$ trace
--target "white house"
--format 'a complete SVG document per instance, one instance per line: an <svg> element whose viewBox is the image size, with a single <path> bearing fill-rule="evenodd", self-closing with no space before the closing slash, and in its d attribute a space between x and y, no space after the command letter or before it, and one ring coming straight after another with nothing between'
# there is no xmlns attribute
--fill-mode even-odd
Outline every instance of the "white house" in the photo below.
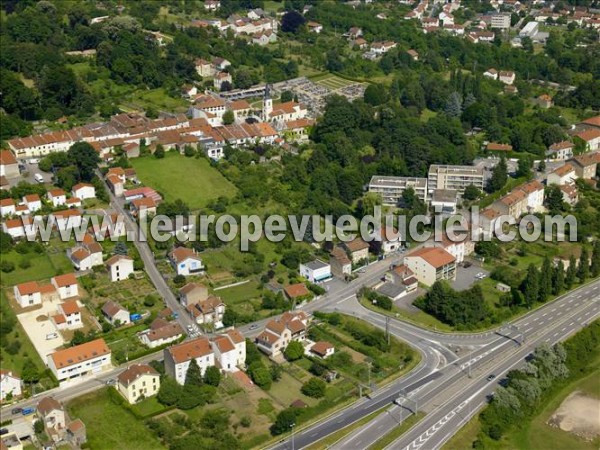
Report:
<svg viewBox="0 0 600 450"><path fill-rule="evenodd" d="M13 291L15 299L20 306L24 308L30 306L41 304L43 300L43 287L35 281L28 282L22 283L13 287ZM54 287L51 285L49 286L52 288Z"/></svg>
<svg viewBox="0 0 600 450"><path fill-rule="evenodd" d="M34 212L40 210L42 206L41 200L38 194L31 194L23 197L23 204L27 205L27 207L30 212Z"/></svg>
<svg viewBox="0 0 600 450"><path fill-rule="evenodd" d="M176 341L183 335L183 331L178 322L169 322L161 318L157 318L150 324L150 328L140 334L140 340L146 345L151 348L154 348Z"/></svg>
<svg viewBox="0 0 600 450"><path fill-rule="evenodd" d="M199 324L214 324L215 328L221 328L226 306L220 297L211 295L206 300L202 300L196 303L187 305L186 309L192 318Z"/></svg>
<svg viewBox="0 0 600 450"><path fill-rule="evenodd" d="M335 353L335 348L331 343L324 341L319 341L315 343L310 347L310 353L311 353L323 359L325 359Z"/></svg>
<svg viewBox="0 0 600 450"><path fill-rule="evenodd" d="M279 318L275 320L271 320L265 325L265 329L257 336L256 341L257 347L266 354L273 357L278 355L285 350L287 346L292 340L301 341L305 340L310 318L302 311L292 313L286 312Z"/></svg>
<svg viewBox="0 0 600 450"><path fill-rule="evenodd" d="M80 308L78 303L76 299L70 300L58 305L58 315L64 317L64 327L68 329L74 329L82 327L83 325Z"/></svg>
<svg viewBox="0 0 600 450"><path fill-rule="evenodd" d="M111 358L111 351L103 339L97 339L92 341L65 349L57 351L49 355L47 360L48 366L58 381L60 382L90 374L97 374L104 370L112 367Z"/></svg>
<svg viewBox="0 0 600 450"><path fill-rule="evenodd" d="M238 367L244 364L244 360L241 359L242 354L242 350L237 348L235 343L228 334L215 337L212 342L212 348L214 352L215 358L219 363L221 370L225 372L235 372L239 370ZM244 347L243 353L245 354L245 341L242 336L242 341L239 345Z"/></svg>
<svg viewBox="0 0 600 450"><path fill-rule="evenodd" d="M213 82L215 89L220 90L221 90L224 83L228 82L231 88L233 81L231 74L230 74L226 72L220 72L214 77Z"/></svg>
<svg viewBox="0 0 600 450"><path fill-rule="evenodd" d="M307 263L301 263L299 269L300 275L308 280L313 283L319 282L331 278L331 266L328 264L318 259Z"/></svg>
<svg viewBox="0 0 600 450"><path fill-rule="evenodd" d="M94 186L88 183L80 183L73 186L72 191L72 196L83 200L96 197L95 188Z"/></svg>
<svg viewBox="0 0 600 450"><path fill-rule="evenodd" d="M204 374L207 368L215 365L215 356L208 338L204 337L200 337L165 349L164 354L165 373L175 379L180 385L184 385L187 373L191 360L194 358L199 367L201 374Z"/></svg>
<svg viewBox="0 0 600 450"><path fill-rule="evenodd" d="M35 230L33 220L28 216L24 216L26 217L21 217L7 220L2 223L2 227L3 231L7 233L15 239L17 239L28 236L35 236Z"/></svg>
<svg viewBox="0 0 600 450"><path fill-rule="evenodd" d="M16 210L16 206L15 201L11 198L8 198L0 200L0 216L4 217L7 216L11 216L15 214Z"/></svg>
<svg viewBox="0 0 600 450"><path fill-rule="evenodd" d="M178 247L169 254L169 258L178 275L182 275L187 276L202 273L204 269L204 266L202 261L195 250L189 249L185 247Z"/></svg>
<svg viewBox="0 0 600 450"><path fill-rule="evenodd" d="M105 263L109 271L111 280L113 282L128 279L129 275L133 274L134 270L134 261L131 257L124 255L115 255L108 259Z"/></svg>
<svg viewBox="0 0 600 450"><path fill-rule="evenodd" d="M52 212L49 216L49 221L59 230L67 230L75 228L79 228L82 224L83 220L83 216L78 210L74 209L67 209L65 210Z"/></svg>
<svg viewBox="0 0 600 450"><path fill-rule="evenodd" d="M117 325L118 324L123 325L131 323L130 315L129 311L116 302L111 301L107 301L103 306L101 310L103 315L107 321L113 325Z"/></svg>
<svg viewBox="0 0 600 450"><path fill-rule="evenodd" d="M77 279L73 273L68 274L59 275L52 278L51 282L58 292L60 299L63 300L69 298L79 296Z"/></svg>
<svg viewBox="0 0 600 450"><path fill-rule="evenodd" d="M65 192L61 189L57 188L58 189L52 189L48 191L47 196L48 200L52 203L53 207L57 207L65 204L66 202L66 196Z"/></svg>
<svg viewBox="0 0 600 450"><path fill-rule="evenodd" d="M14 398L22 394L22 381L14 372L6 370L0 369L0 401L4 401L9 394Z"/></svg>
<svg viewBox="0 0 600 450"><path fill-rule="evenodd" d="M498 79L498 72L496 69L492 68L490 68L483 73L483 76L491 79L496 80Z"/></svg>
<svg viewBox="0 0 600 450"><path fill-rule="evenodd" d="M540 212L544 210L543 201L544 203L544 186L538 180L533 180L529 182L516 188L517 189L525 193L527 197L527 208L529 213L533 213Z"/></svg>
<svg viewBox="0 0 600 450"><path fill-rule="evenodd" d="M514 82L516 78L516 74L512 71L500 71L498 75L498 80L507 85L512 85Z"/></svg>
<svg viewBox="0 0 600 450"><path fill-rule="evenodd" d="M373 232L373 236L376 241L380 242L381 250L384 255L397 251L401 248L402 242L402 237L398 231L394 227L382 226L382 228Z"/></svg>
<svg viewBox="0 0 600 450"><path fill-rule="evenodd" d="M94 240L89 240L85 239L81 244L71 249L67 253L67 255L71 261L76 270L84 271L89 270L96 266L103 264L103 250L100 244Z"/></svg>
<svg viewBox="0 0 600 450"><path fill-rule="evenodd" d="M548 175L547 180L547 185L556 184L558 185L571 184L578 178L574 167L569 163L568 163L556 169Z"/></svg>
<svg viewBox="0 0 600 450"><path fill-rule="evenodd" d="M555 143L549 146L549 147L545 154L549 157L559 160L563 160L573 157L574 143L567 141L560 141L562 142Z"/></svg>
<svg viewBox="0 0 600 450"><path fill-rule="evenodd" d="M160 374L153 368L146 364L135 364L130 366L118 375L116 387L119 392L130 404L134 404L143 399L157 394L160 387Z"/></svg>

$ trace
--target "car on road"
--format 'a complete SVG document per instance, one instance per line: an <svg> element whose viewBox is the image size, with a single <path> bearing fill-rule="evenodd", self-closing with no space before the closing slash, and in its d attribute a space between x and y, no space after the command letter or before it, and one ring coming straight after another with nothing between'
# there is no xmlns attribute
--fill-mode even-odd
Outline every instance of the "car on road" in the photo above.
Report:
<svg viewBox="0 0 600 450"><path fill-rule="evenodd" d="M32 414L35 412L35 408L33 407L27 407L22 409L21 414L24 416Z"/></svg>
<svg viewBox="0 0 600 450"><path fill-rule="evenodd" d="M10 431L6 428L2 428L1 430L0 428L0 435L4 435L8 433Z"/></svg>
<svg viewBox="0 0 600 450"><path fill-rule="evenodd" d="M42 175L38 173L35 173L34 175L34 179L39 183L43 183L44 181L44 179Z"/></svg>
<svg viewBox="0 0 600 450"><path fill-rule="evenodd" d="M491 381L495 379L496 377L496 375L495 374L491 374L487 377L487 381Z"/></svg>
<svg viewBox="0 0 600 450"><path fill-rule="evenodd" d="M487 274L483 273L484 272L480 272L476 274L475 278L480 279L480 280L483 279L487 277Z"/></svg>
<svg viewBox="0 0 600 450"><path fill-rule="evenodd" d="M472 263L468 261L465 261L463 264L464 269L465 268L468 268L472 266Z"/></svg>
<svg viewBox="0 0 600 450"><path fill-rule="evenodd" d="M116 380L114 379L110 379L106 380L105 384L109 386L117 385L116 384Z"/></svg>
<svg viewBox="0 0 600 450"><path fill-rule="evenodd" d="M32 158L28 160L28 163L31 164L39 164L39 159L35 158Z"/></svg>
<svg viewBox="0 0 600 450"><path fill-rule="evenodd" d="M366 269L364 268L362 268L357 271L360 273L365 273L366 271Z"/></svg>
<svg viewBox="0 0 600 450"><path fill-rule="evenodd" d="M253 324L248 328L251 330L257 329L258 327L258 325L257 324Z"/></svg>
<svg viewBox="0 0 600 450"><path fill-rule="evenodd" d="M22 408L18 407L17 408L13 408L11 411L12 414L14 415L21 414L22 412Z"/></svg>
<svg viewBox="0 0 600 450"><path fill-rule="evenodd" d="M194 331L194 327L191 325L187 325L187 328L188 332L192 333Z"/></svg>

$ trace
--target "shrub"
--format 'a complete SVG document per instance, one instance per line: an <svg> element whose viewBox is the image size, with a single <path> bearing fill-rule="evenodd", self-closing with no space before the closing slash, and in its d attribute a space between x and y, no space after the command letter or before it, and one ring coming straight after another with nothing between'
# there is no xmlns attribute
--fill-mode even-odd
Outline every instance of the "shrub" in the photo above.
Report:
<svg viewBox="0 0 600 450"><path fill-rule="evenodd" d="M292 361L300 359L304 354L304 347L299 341L293 341L289 343L284 352L284 356L288 361Z"/></svg>
<svg viewBox="0 0 600 450"><path fill-rule="evenodd" d="M9 261L3 261L1 262L0 263L0 270L5 273L7 273L11 272L15 270L15 264Z"/></svg>
<svg viewBox="0 0 600 450"><path fill-rule="evenodd" d="M325 381L319 378L314 377L302 385L301 392L305 395L314 398L322 398L325 394L326 389L326 385Z"/></svg>

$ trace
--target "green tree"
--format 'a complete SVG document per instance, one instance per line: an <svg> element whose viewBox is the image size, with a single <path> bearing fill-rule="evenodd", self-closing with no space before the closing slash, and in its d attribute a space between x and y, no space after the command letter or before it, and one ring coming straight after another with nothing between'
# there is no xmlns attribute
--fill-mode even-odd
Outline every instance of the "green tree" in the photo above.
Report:
<svg viewBox="0 0 600 450"><path fill-rule="evenodd" d="M24 363L21 375L22 378L25 383L38 383L42 375L35 364L31 359L27 358Z"/></svg>
<svg viewBox="0 0 600 450"><path fill-rule="evenodd" d="M582 246L581 255L579 260L577 272L577 276L582 284L585 282L589 276L590 267L589 264L589 254L588 250L586 246Z"/></svg>
<svg viewBox="0 0 600 450"><path fill-rule="evenodd" d="M462 110L462 100L461 95L457 92L452 92L448 98L446 102L445 110L444 111L449 117L458 118L461 116Z"/></svg>
<svg viewBox="0 0 600 450"><path fill-rule="evenodd" d="M158 159L161 159L165 157L165 152L164 147L160 144L158 144L156 148L154 153L154 157Z"/></svg>
<svg viewBox="0 0 600 450"><path fill-rule="evenodd" d="M157 396L158 401L163 404L170 406L176 404L180 397L182 393L182 389L180 385L173 379L169 377L162 377L160 387Z"/></svg>
<svg viewBox="0 0 600 450"><path fill-rule="evenodd" d="M564 207L563 196L562 192L558 186L553 184L546 187L545 192L545 202L548 209L551 214L558 214L563 211Z"/></svg>
<svg viewBox="0 0 600 450"><path fill-rule="evenodd" d="M552 265L550 259L547 257L545 257L543 262L541 271L539 275L539 302L545 302L550 294L552 293Z"/></svg>
<svg viewBox="0 0 600 450"><path fill-rule="evenodd" d="M188 367L185 379L185 385L189 385L200 386L203 384L203 380L200 368L195 358L192 358Z"/></svg>
<svg viewBox="0 0 600 450"><path fill-rule="evenodd" d="M0 231L0 253L5 254L11 250L14 244L14 243L13 239L11 235L3 231Z"/></svg>
<svg viewBox="0 0 600 450"><path fill-rule="evenodd" d="M539 298L539 274L538 270L534 264L530 264L528 268L526 277L523 283L523 290L525 301L528 307L531 308Z"/></svg>
<svg viewBox="0 0 600 450"><path fill-rule="evenodd" d="M365 90L364 95L364 102L373 106L377 106L381 105L387 101L388 97L387 89L384 85L380 84L369 84Z"/></svg>
<svg viewBox="0 0 600 450"><path fill-rule="evenodd" d="M326 389L326 382L320 378L312 377L311 379L304 383L300 391L305 395L309 397L316 398L320 398L324 397Z"/></svg>
<svg viewBox="0 0 600 450"><path fill-rule="evenodd" d="M34 432L38 435L42 433L43 433L45 426L44 428L44 423L43 419L39 419L34 422Z"/></svg>
<svg viewBox="0 0 600 450"><path fill-rule="evenodd" d="M286 348L284 352L285 358L289 361L293 361L302 358L304 351L304 346L298 341L291 341Z"/></svg>
<svg viewBox="0 0 600 450"><path fill-rule="evenodd" d="M227 110L223 115L223 119L222 117L223 123L224 125L228 125L234 123L235 119L235 116L233 111L231 110Z"/></svg>
<svg viewBox="0 0 600 450"><path fill-rule="evenodd" d="M503 188L507 181L508 177L508 172L506 160L502 155L500 162L493 168L492 175L488 183L488 192L494 192L498 191Z"/></svg>
<svg viewBox="0 0 600 450"><path fill-rule="evenodd" d="M218 387L220 383L221 379L221 374L219 369L215 366L211 366L206 369L204 376L204 383L211 386Z"/></svg>
<svg viewBox="0 0 600 450"><path fill-rule="evenodd" d="M565 276L564 263L560 259L553 270L552 284L553 290L552 289L553 294L557 295L561 293L564 288L565 280Z"/></svg>
<svg viewBox="0 0 600 450"><path fill-rule="evenodd" d="M565 287L569 290L572 288L576 281L577 271L577 261L574 255L571 255L569 259L569 265L566 272L565 281Z"/></svg>
<svg viewBox="0 0 600 450"><path fill-rule="evenodd" d="M518 165L516 173L517 177L524 177L528 178L528 179L532 177L532 173L531 169L534 162L527 156L522 156L518 161Z"/></svg>
<svg viewBox="0 0 600 450"><path fill-rule="evenodd" d="M476 186L471 184L466 187L463 194L463 199L471 201L478 199L481 195L481 191Z"/></svg>
<svg viewBox="0 0 600 450"><path fill-rule="evenodd" d="M592 277L597 277L600 273L600 240L597 239L594 245L592 253L592 258L590 271Z"/></svg>
<svg viewBox="0 0 600 450"><path fill-rule="evenodd" d="M279 412L274 423L273 424L270 429L272 435L276 436L285 433L289 432L296 423L296 409L292 408L288 408Z"/></svg>
<svg viewBox="0 0 600 450"><path fill-rule="evenodd" d="M78 181L91 182L95 175L95 171L100 160L99 156L95 149L87 142L77 142L71 146L67 152L70 160L76 167L78 171Z"/></svg>
<svg viewBox="0 0 600 450"><path fill-rule="evenodd" d="M292 10L283 15L281 22L281 30L284 32L297 33L300 28L306 21L303 15L294 10Z"/></svg>

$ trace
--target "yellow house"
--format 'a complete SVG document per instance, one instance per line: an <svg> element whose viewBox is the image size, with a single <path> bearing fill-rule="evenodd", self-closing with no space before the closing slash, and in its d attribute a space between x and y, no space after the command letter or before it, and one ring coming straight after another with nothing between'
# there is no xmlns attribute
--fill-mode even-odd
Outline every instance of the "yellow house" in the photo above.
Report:
<svg viewBox="0 0 600 450"><path fill-rule="evenodd" d="M125 398L130 404L134 404L144 398L157 394L160 387L160 377L158 372L150 366L145 364L136 364L131 366L117 376L117 389Z"/></svg>

